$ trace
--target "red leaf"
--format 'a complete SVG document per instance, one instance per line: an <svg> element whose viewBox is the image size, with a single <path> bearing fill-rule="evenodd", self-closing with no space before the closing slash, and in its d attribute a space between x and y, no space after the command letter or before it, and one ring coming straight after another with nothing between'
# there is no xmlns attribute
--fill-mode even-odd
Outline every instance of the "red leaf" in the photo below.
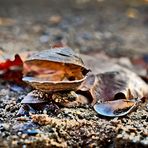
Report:
<svg viewBox="0 0 148 148"><path fill-rule="evenodd" d="M12 62L10 59L8 59L4 62L0 63L0 78L2 78L2 79L11 81L20 82L22 78L22 72L23 66L23 62L18 54L17 55L16 53L15 58Z"/></svg>
<svg viewBox="0 0 148 148"><path fill-rule="evenodd" d="M12 61L9 59L8 58L5 62L1 63L0 64L0 70L6 70L10 68L12 66L22 66L23 63L19 55L17 54L16 53L14 61Z"/></svg>

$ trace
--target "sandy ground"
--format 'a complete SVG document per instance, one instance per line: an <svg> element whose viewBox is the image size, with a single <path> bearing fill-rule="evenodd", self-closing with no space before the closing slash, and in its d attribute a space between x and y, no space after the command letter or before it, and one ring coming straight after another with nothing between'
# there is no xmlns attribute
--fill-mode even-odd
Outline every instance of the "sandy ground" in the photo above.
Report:
<svg viewBox="0 0 148 148"><path fill-rule="evenodd" d="M43 50L51 47L52 44L61 40L72 48L76 50L90 55L101 52L105 52L109 55L114 57L125 56L133 57L148 53L148 33L147 29L148 21L148 4L146 0L134 0L128 1L108 0L62 0L58 1L52 0L0 0L0 49L3 54L0 59L6 58L17 53L36 50ZM20 90L12 88L8 82L1 82L0 87L0 147L27 147L49 147L53 146L58 147L86 147L84 146L93 147L148 147L148 137L147 128L148 116L147 118L148 108L147 104L143 104L135 111L123 118L119 118L109 119L98 116L93 109L87 106L78 108L61 108L57 114L50 113L53 122L51 124L44 126L40 126L37 124L33 124L28 117L20 119L21 121L17 120L16 114L21 105L20 102L29 90ZM27 129L37 129L40 131L27 131ZM62 124L58 125L60 121Z"/></svg>
<svg viewBox="0 0 148 148"><path fill-rule="evenodd" d="M52 43L61 39L63 39L68 45L74 49L78 49L83 52L93 52L104 51L113 56L124 55L128 56L132 56L135 54L143 54L148 52L148 41L148 30L147 32L148 16L147 18L148 11L147 2L143 0L120 1L114 0L109 1L105 0L100 1L92 0L94 1L86 0L81 1L63 0L58 1L50 0L34 0L30 1L16 0L12 1L8 0L2 0L0 3L0 46L3 50L8 52L12 54L15 52L30 50L41 50L49 48Z"/></svg>

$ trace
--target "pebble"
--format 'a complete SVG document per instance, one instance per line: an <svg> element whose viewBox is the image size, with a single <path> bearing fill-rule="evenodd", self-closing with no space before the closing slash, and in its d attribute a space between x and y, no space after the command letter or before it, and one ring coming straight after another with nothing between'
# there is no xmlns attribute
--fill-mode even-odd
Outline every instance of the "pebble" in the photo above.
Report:
<svg viewBox="0 0 148 148"><path fill-rule="evenodd" d="M1 89L0 92L0 96L5 96L9 94L9 90L7 89Z"/></svg>
<svg viewBox="0 0 148 148"><path fill-rule="evenodd" d="M41 131L37 129L29 129L26 131L24 131L22 132L30 136L34 136L40 133L41 133Z"/></svg>
<svg viewBox="0 0 148 148"><path fill-rule="evenodd" d="M5 130L9 130L10 126L8 123L4 123L3 126L3 127Z"/></svg>
<svg viewBox="0 0 148 148"><path fill-rule="evenodd" d="M37 24L38 25L34 25L32 28L33 32L36 33L42 33L44 31L42 26Z"/></svg>
<svg viewBox="0 0 148 148"><path fill-rule="evenodd" d="M59 24L62 20L62 17L58 15L54 15L49 18L49 22L51 25L55 25Z"/></svg>
<svg viewBox="0 0 148 148"><path fill-rule="evenodd" d="M41 43L45 43L49 42L49 35L43 35L40 37L40 41Z"/></svg>
<svg viewBox="0 0 148 148"><path fill-rule="evenodd" d="M147 146L148 144L148 137L140 142L144 143L143 144Z"/></svg>

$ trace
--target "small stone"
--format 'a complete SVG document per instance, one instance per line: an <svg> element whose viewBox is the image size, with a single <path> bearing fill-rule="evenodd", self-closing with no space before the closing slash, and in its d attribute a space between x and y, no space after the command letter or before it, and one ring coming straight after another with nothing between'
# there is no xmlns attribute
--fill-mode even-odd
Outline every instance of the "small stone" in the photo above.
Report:
<svg viewBox="0 0 148 148"><path fill-rule="evenodd" d="M47 35L42 35L40 38L40 42L43 43L47 43L49 40L49 36Z"/></svg>
<svg viewBox="0 0 148 148"><path fill-rule="evenodd" d="M25 139L27 136L27 134L23 134L21 135L22 139Z"/></svg>
<svg viewBox="0 0 148 148"><path fill-rule="evenodd" d="M141 143L143 143L146 147L148 144L148 136L147 138L141 141Z"/></svg>
<svg viewBox="0 0 148 148"><path fill-rule="evenodd" d="M140 136L134 136L136 137L132 137L130 140L136 143L136 142L140 141Z"/></svg>
<svg viewBox="0 0 148 148"><path fill-rule="evenodd" d="M118 134L116 138L119 139L120 139L124 136L122 134Z"/></svg>
<svg viewBox="0 0 148 148"><path fill-rule="evenodd" d="M43 114L47 114L47 110L43 110Z"/></svg>
<svg viewBox="0 0 148 148"><path fill-rule="evenodd" d="M17 141L12 141L12 145L14 146L17 145Z"/></svg>
<svg viewBox="0 0 148 148"><path fill-rule="evenodd" d="M10 126L9 124L5 123L4 122L3 127L5 130L9 130Z"/></svg>
<svg viewBox="0 0 148 148"><path fill-rule="evenodd" d="M17 134L18 136L22 135L22 132L18 132Z"/></svg>
<svg viewBox="0 0 148 148"><path fill-rule="evenodd" d="M41 131L37 129L28 129L27 131L23 131L24 134L26 134L30 136L34 136L40 133L41 133Z"/></svg>
<svg viewBox="0 0 148 148"><path fill-rule="evenodd" d="M58 24L62 21L62 17L58 15L54 15L49 18L49 23L53 25L57 25Z"/></svg>
<svg viewBox="0 0 148 148"><path fill-rule="evenodd" d="M13 135L12 138L14 140L16 140L18 137L19 136Z"/></svg>

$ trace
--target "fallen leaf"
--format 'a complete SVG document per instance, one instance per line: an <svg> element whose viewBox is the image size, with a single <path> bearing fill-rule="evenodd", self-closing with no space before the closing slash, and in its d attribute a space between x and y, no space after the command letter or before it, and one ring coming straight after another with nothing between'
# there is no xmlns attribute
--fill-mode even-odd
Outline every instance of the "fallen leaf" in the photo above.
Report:
<svg viewBox="0 0 148 148"><path fill-rule="evenodd" d="M88 92L85 94L89 94L89 97L92 98L92 105L94 105L97 101L102 102L114 100L119 99L125 99L140 98L144 97L148 95L148 86L138 75L131 71L119 65L112 62L112 61L101 59L97 59L87 56L83 56L84 58L84 65L85 63L87 68L91 69L95 76L92 75L87 77L80 87L79 88L80 91Z"/></svg>
<svg viewBox="0 0 148 148"><path fill-rule="evenodd" d="M98 97L97 92L98 87L97 89L98 86L99 88L98 84L98 80L97 76L93 74L89 74L87 77L79 87L77 91L78 93L82 94L88 98L89 102L91 102L92 106L93 105L97 102L97 95Z"/></svg>
<svg viewBox="0 0 148 148"><path fill-rule="evenodd" d="M0 78L4 79L5 80L19 82L21 82L22 78L22 75L23 63L19 55L17 54L16 53L15 58L12 62L10 59L8 59L4 62L1 62L0 65Z"/></svg>

